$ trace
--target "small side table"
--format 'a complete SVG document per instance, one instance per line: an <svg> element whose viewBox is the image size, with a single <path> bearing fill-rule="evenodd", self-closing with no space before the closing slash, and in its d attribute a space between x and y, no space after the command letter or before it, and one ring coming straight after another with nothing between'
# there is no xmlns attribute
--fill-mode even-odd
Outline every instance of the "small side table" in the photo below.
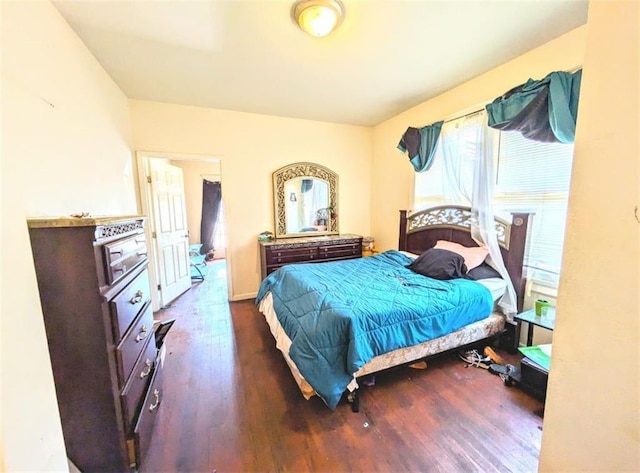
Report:
<svg viewBox="0 0 640 473"><path fill-rule="evenodd" d="M553 331L555 323L555 307L550 307L548 310L548 315L544 317L536 315L534 308L515 315L514 318L516 322L515 337L514 343L516 350L519 343L521 331L521 325L523 321L528 323L527 341L526 345L531 346L533 342L533 335L534 327L537 326Z"/></svg>
<svg viewBox="0 0 640 473"><path fill-rule="evenodd" d="M522 390L531 394L543 402L545 401L548 378L549 371L526 356L520 362L521 379L519 385ZM546 316L539 316L535 314L535 308L518 314L514 318L517 324L515 331L515 344L517 349L520 337L522 321L528 323L527 341L526 345L531 346L533 342L533 335L534 327L537 326L553 331L555 323L555 307L550 307Z"/></svg>

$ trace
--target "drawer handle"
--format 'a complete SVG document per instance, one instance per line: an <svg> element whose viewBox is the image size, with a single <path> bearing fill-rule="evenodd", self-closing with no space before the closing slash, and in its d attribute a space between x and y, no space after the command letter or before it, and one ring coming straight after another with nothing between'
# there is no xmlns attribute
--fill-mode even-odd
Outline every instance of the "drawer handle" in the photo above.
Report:
<svg viewBox="0 0 640 473"><path fill-rule="evenodd" d="M145 325L143 325L140 330L139 334L136 337L135 341L138 342L139 342L145 339L148 335L148 330Z"/></svg>
<svg viewBox="0 0 640 473"><path fill-rule="evenodd" d="M277 256L281 256L282 254L283 253L279 252L278 251Z"/></svg>
<svg viewBox="0 0 640 473"><path fill-rule="evenodd" d="M140 375L140 379L142 379L149 375L151 371L153 363L153 361L149 359L146 359L145 361L146 367L141 371Z"/></svg>
<svg viewBox="0 0 640 473"><path fill-rule="evenodd" d="M282 260L282 258L277 258L277 262L280 263Z"/></svg>
<svg viewBox="0 0 640 473"><path fill-rule="evenodd" d="M149 406L149 411L151 412L157 408L159 406L160 402L160 393L158 389L154 389L153 394L153 395L155 398L155 402Z"/></svg>
<svg viewBox="0 0 640 473"><path fill-rule="evenodd" d="M143 295L143 291L142 290L138 290L133 298L130 299L130 303L134 305L138 303L142 302Z"/></svg>
<svg viewBox="0 0 640 473"><path fill-rule="evenodd" d="M147 251L141 251L136 253L137 255L137 256L141 257L149 255Z"/></svg>

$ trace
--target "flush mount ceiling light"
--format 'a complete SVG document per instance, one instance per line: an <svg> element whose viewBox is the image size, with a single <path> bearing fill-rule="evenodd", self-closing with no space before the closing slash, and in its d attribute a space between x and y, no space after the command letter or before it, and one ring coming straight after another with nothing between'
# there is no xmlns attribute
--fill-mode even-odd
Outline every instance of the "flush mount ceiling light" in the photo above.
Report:
<svg viewBox="0 0 640 473"><path fill-rule="evenodd" d="M337 0L299 0L294 4L292 12L294 20L302 30L313 36L318 37L326 36L330 33L339 25L343 18L344 14L344 6Z"/></svg>

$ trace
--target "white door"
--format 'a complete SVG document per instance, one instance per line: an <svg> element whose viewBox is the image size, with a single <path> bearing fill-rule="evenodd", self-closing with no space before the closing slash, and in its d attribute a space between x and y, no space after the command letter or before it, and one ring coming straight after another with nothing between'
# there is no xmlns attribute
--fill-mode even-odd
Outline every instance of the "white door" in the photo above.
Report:
<svg viewBox="0 0 640 473"><path fill-rule="evenodd" d="M157 262L157 272L159 279L160 305L164 307L191 287L188 247L188 231L185 207L185 195L182 169L152 158L150 163L151 179L150 186L153 205L153 221L152 234L155 246Z"/></svg>

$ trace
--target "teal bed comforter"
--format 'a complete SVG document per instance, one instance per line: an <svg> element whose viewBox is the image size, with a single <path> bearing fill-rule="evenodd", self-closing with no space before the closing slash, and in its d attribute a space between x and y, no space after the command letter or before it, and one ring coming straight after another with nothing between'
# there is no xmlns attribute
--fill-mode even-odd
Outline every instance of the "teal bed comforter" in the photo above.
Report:
<svg viewBox="0 0 640 473"><path fill-rule="evenodd" d="M280 323L292 342L289 354L303 376L332 410L336 407L356 371L372 358L396 349L415 345L447 334L488 316L492 310L493 303L490 291L475 281L460 279L441 281L417 274L406 267L412 260L398 251L391 250L371 257L334 262L287 265L272 273L262 281L255 303L260 302L269 291L272 295L274 308Z"/></svg>

